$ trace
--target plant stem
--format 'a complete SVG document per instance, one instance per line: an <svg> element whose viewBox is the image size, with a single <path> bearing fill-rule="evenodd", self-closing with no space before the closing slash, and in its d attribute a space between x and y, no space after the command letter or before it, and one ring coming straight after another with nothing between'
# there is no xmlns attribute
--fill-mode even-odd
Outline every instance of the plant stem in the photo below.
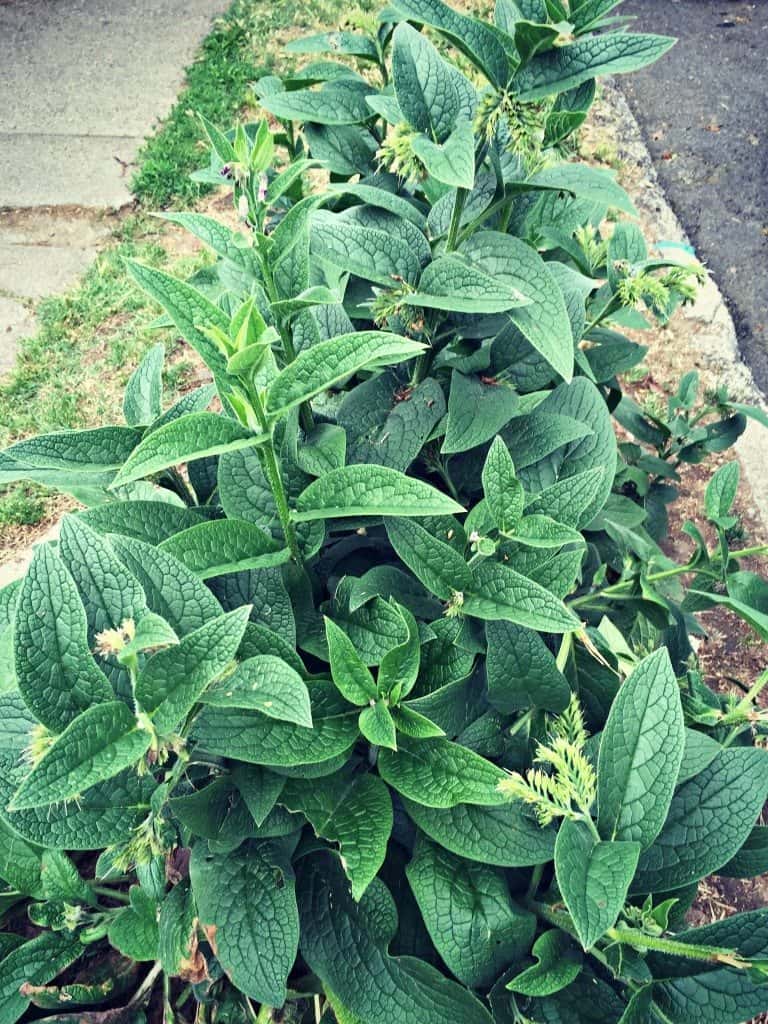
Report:
<svg viewBox="0 0 768 1024"><path fill-rule="evenodd" d="M269 1024L272 1020L272 1007L266 1004L261 1004L258 1014L256 1018L257 1024Z"/></svg>
<svg viewBox="0 0 768 1024"><path fill-rule="evenodd" d="M302 564L302 561L294 525L291 519L288 500L274 446L274 437L269 425L260 396L256 388L251 388L251 401L261 429L268 435L268 439L261 449L263 468L273 496L286 543L293 559L298 564Z"/></svg>
<svg viewBox="0 0 768 1024"><path fill-rule="evenodd" d="M461 218L468 194L468 190L463 188L458 188L456 193L446 244L446 251L450 252L455 249L460 228Z"/></svg>
<svg viewBox="0 0 768 1024"><path fill-rule="evenodd" d="M543 875L543 864L540 864L533 867L531 878L526 893L526 898L530 900L534 899Z"/></svg>
<svg viewBox="0 0 768 1024"><path fill-rule="evenodd" d="M733 967L744 969L750 966L749 962L740 956L735 950L719 947L684 943L672 938L660 936L651 936L637 930L620 926L609 929L606 933L607 938L641 950L652 950L674 956L690 959L722 964Z"/></svg>
<svg viewBox="0 0 768 1024"><path fill-rule="evenodd" d="M106 886L92 885L91 888L94 893L101 895L119 902L129 903L129 896L121 891L111 889Z"/></svg>
<svg viewBox="0 0 768 1024"><path fill-rule="evenodd" d="M125 1007L126 1011L138 1008L148 1000L157 979L162 970L162 964L157 960L141 984Z"/></svg>

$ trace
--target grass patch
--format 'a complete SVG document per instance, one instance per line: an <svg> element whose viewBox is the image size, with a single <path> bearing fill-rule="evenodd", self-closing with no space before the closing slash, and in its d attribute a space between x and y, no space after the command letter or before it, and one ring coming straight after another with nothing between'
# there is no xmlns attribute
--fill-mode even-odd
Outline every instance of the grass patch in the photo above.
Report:
<svg viewBox="0 0 768 1024"><path fill-rule="evenodd" d="M236 0L226 14L215 23L212 31L202 44L196 60L186 71L186 84L171 112L145 144L138 156L139 168L130 184L133 194L145 207L154 209L192 204L211 188L190 181L189 174L204 163L205 146L199 119L194 115L201 113L219 127L228 128L252 101L250 85L257 78L288 66L286 57L281 51L283 40L276 37L290 29L333 28L343 21L354 27L369 23L375 6L372 0L353 3L336 0Z"/></svg>

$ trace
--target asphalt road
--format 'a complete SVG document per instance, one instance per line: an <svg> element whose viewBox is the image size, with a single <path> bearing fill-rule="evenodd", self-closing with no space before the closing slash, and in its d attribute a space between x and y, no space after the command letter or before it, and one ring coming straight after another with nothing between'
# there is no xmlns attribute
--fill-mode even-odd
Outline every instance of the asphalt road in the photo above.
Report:
<svg viewBox="0 0 768 1024"><path fill-rule="evenodd" d="M730 308L743 354L763 392L768 394L768 0L627 0L618 11L636 16L635 30L678 36L678 44L653 67L618 80L641 126L667 196L699 254L707 264Z"/></svg>

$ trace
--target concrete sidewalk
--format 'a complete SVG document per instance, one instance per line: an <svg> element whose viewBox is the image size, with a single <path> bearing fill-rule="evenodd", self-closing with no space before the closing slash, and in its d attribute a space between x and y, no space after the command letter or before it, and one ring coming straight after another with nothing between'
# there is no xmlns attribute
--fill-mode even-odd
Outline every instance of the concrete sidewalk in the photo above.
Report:
<svg viewBox="0 0 768 1024"><path fill-rule="evenodd" d="M182 83L184 71L215 18L229 7L226 0L0 0L0 373L12 365L17 341L33 329L30 302L67 289L89 264L111 227L103 211L121 207L132 200L128 188L137 151L159 118L169 113Z"/></svg>

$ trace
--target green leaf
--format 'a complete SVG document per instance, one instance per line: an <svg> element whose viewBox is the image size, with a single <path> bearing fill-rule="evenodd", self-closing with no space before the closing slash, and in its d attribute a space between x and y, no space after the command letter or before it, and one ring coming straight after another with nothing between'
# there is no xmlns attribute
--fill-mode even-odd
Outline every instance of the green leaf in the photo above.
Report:
<svg viewBox="0 0 768 1024"><path fill-rule="evenodd" d="M554 656L536 631L508 622L487 622L486 629L487 644L486 671L488 686L488 699L491 705L505 714L533 707L560 713L567 707L571 692L567 679L558 668Z"/></svg>
<svg viewBox="0 0 768 1024"><path fill-rule="evenodd" d="M574 342L569 318L563 294L556 280L537 251L520 239L494 231L479 231L459 247L462 254L500 285L504 284L517 290L528 300L528 304L510 309L509 315L517 327L530 343L565 381L570 381L573 373L573 356Z"/></svg>
<svg viewBox="0 0 768 1024"><path fill-rule="evenodd" d="M666 648L661 648L641 661L621 687L612 705L601 739L597 773L598 783L599 829L603 838L638 841L643 849L647 848L660 832L665 821L677 780L685 743L684 721L679 688Z"/></svg>
<svg viewBox="0 0 768 1024"><path fill-rule="evenodd" d="M753 878L768 872L768 826L756 825L752 830L743 845L731 859L717 873L723 876L733 878ZM4 877L0 869L0 876Z"/></svg>
<svg viewBox="0 0 768 1024"><path fill-rule="evenodd" d="M137 762L149 748L152 736L125 704L118 700L92 706L74 719L57 738L38 762L16 792L10 804L10 810L22 810L73 799L91 786L108 779Z"/></svg>
<svg viewBox="0 0 768 1024"><path fill-rule="evenodd" d="M377 700L361 711L358 719L360 731L364 738L371 744L391 750L397 750L396 734L395 725L389 710L383 700Z"/></svg>
<svg viewBox="0 0 768 1024"><path fill-rule="evenodd" d="M359 903L355 903L337 858L327 852L319 852L306 859L299 880L298 900L301 914L301 952L310 969L356 1019L371 1024L391 1024L395 1021L416 1020L421 1024L491 1024L491 1017L479 1001L463 987L449 980L439 971L424 962L408 956L391 956L386 949L392 932L382 922L398 919L391 897L382 882L375 881ZM362 981L361 964L366 971Z"/></svg>
<svg viewBox="0 0 768 1024"><path fill-rule="evenodd" d="M64 431L35 437L20 441L6 449L3 455L29 470L63 470L77 476L98 475L119 468L141 439L142 431L131 427L112 426L79 431ZM3 475L2 484L12 482Z"/></svg>
<svg viewBox="0 0 768 1024"><path fill-rule="evenodd" d="M211 619L221 615L221 606L205 584L176 559L157 548L135 539L112 537L112 545L120 559L140 582L147 598L147 603L153 612L165 620L176 633L182 636L199 628Z"/></svg>
<svg viewBox="0 0 768 1024"><path fill-rule="evenodd" d="M43 893L41 877L42 866L41 851L27 842L2 819L0 819L0 878L12 888L23 894L40 897Z"/></svg>
<svg viewBox="0 0 768 1024"><path fill-rule="evenodd" d="M329 53L336 54L344 54L374 61L379 61L378 52L375 40L365 35L349 31L335 31L309 35L291 40L283 47L287 52L307 54Z"/></svg>
<svg viewBox="0 0 768 1024"><path fill-rule="evenodd" d="M357 710L342 700L330 682L319 680L313 683L310 691L313 725L311 730L293 723L279 721L255 711L205 707L196 720L192 734L200 747L211 753L233 758L253 764L288 768L328 761L348 750L358 737Z"/></svg>
<svg viewBox="0 0 768 1024"><path fill-rule="evenodd" d="M240 663L234 673L212 684L200 697L201 703L219 707L253 709L273 718L312 728L312 717L309 693L301 675L275 655L264 654L247 659Z"/></svg>
<svg viewBox="0 0 768 1024"><path fill-rule="evenodd" d="M445 731L430 719L416 711L406 703L401 703L396 707L392 708L390 712L397 731L402 733L406 736L419 739L424 739L445 736Z"/></svg>
<svg viewBox="0 0 768 1024"><path fill-rule="evenodd" d="M126 263L128 271L142 289L162 306L184 338L198 353L212 372L216 381L226 379L226 358L206 333L204 329L216 327L228 334L229 317L193 286L177 279L160 270L129 259Z"/></svg>
<svg viewBox="0 0 768 1024"><path fill-rule="evenodd" d="M514 530L519 524L523 511L525 500L524 489L516 477L514 464L507 447L501 437L496 436L491 445L482 472L482 483L487 507L498 529L503 532Z"/></svg>
<svg viewBox="0 0 768 1024"><path fill-rule="evenodd" d="M144 962L156 959L158 954L159 933L156 901L140 886L134 885L129 890L130 905L119 911L110 924L108 934L109 943L130 959L140 962Z"/></svg>
<svg viewBox="0 0 768 1024"><path fill-rule="evenodd" d="M507 965L527 954L536 926L535 915L520 908L512 901L503 871L456 857L425 838L419 837L413 858L406 869L407 877L430 935L440 955L453 974L469 988L484 988L491 984Z"/></svg>
<svg viewBox="0 0 768 1024"><path fill-rule="evenodd" d="M346 271L360 278L392 288L395 278L400 277L414 285L422 268L418 255L403 239L378 228L357 223L349 218L339 215L324 213L313 218L311 238L312 253L336 269Z"/></svg>
<svg viewBox="0 0 768 1024"><path fill-rule="evenodd" d="M276 543L271 536L250 522L231 518L202 522L170 537L160 545L160 549L176 558L198 577L203 580L224 574L282 564L290 558L290 552Z"/></svg>
<svg viewBox="0 0 768 1024"><path fill-rule="evenodd" d="M497 87L504 88L510 80L510 66L508 56L497 34L484 21L461 14L439 0L394 0L393 9L416 23L430 26L445 36Z"/></svg>
<svg viewBox="0 0 768 1024"><path fill-rule="evenodd" d="M443 453L452 454L468 450L484 443L498 433L518 412L519 399L515 391L505 383L485 380L477 375L467 375L454 370L452 374L448 406L448 417L445 436L441 449Z"/></svg>
<svg viewBox="0 0 768 1024"><path fill-rule="evenodd" d="M454 593L469 591L472 581L472 573L464 558L451 546L441 541L419 524L405 519L387 518L385 522L388 537L396 553L427 589L442 600L450 600Z"/></svg>
<svg viewBox="0 0 768 1024"><path fill-rule="evenodd" d="M552 929L541 934L532 947L531 954L538 962L534 965L527 968L518 974L506 985L507 989L525 996L542 997L556 993L571 983L581 971L582 963L582 953L575 948L569 936L559 929Z"/></svg>
<svg viewBox="0 0 768 1024"><path fill-rule="evenodd" d="M202 926L215 943L216 954L223 970L235 986L248 997L273 1006L282 1006L286 998L286 981L297 954L299 927L293 874L269 843L249 842L226 854L218 854L201 841L195 845L190 863L190 878Z"/></svg>
<svg viewBox="0 0 768 1024"><path fill-rule="evenodd" d="M271 384L267 395L266 408L269 415L277 416L327 390L363 368L404 361L419 354L425 346L402 336L380 331L365 331L339 336L312 346L299 354L296 359L282 370Z"/></svg>
<svg viewBox="0 0 768 1024"><path fill-rule="evenodd" d="M309 485L298 497L293 517L296 522L346 517L369 516L386 516L415 517L435 515L450 515L464 510L459 504L430 485L387 467L372 465L352 465L332 471Z"/></svg>
<svg viewBox="0 0 768 1024"><path fill-rule="evenodd" d="M149 425L162 413L162 373L165 351L163 343L159 343L150 348L129 379L123 398L123 412L126 422L131 426Z"/></svg>
<svg viewBox="0 0 768 1024"><path fill-rule="evenodd" d="M30 997L21 993L22 985L45 985L76 960L84 950L78 937L65 933L44 932L35 938L17 947L0 961L0 1024L13 1024L21 1018L30 1004Z"/></svg>
<svg viewBox="0 0 768 1024"><path fill-rule="evenodd" d="M393 214L397 217L408 221L421 231L425 224L425 216L417 206L409 199L380 187L368 184L349 182L330 183L329 188L332 193L356 197L368 206L373 206Z"/></svg>
<svg viewBox="0 0 768 1024"><path fill-rule="evenodd" d="M499 782L505 778L505 772L467 748L444 739L413 740L402 736L397 752L381 750L378 761L379 773L386 782L404 796L427 807L450 808L458 804L475 804L487 807L502 804L506 798L497 789Z"/></svg>
<svg viewBox="0 0 768 1024"><path fill-rule="evenodd" d="M157 215L168 221L178 224L201 240L224 260L230 261L251 276L258 275L258 266L255 251L244 234L235 232L218 220L205 215L193 212L164 212Z"/></svg>
<svg viewBox="0 0 768 1024"><path fill-rule="evenodd" d="M470 591L464 595L463 608L465 613L489 621L505 620L540 631L559 633L580 629L580 621L553 593L507 566L487 559L473 569L473 579Z"/></svg>
<svg viewBox="0 0 768 1024"><path fill-rule="evenodd" d="M740 571L727 576L728 595L722 595L691 589L690 593L705 597L708 601L720 604L732 611L749 624L763 640L768 640L768 584L762 576L748 571Z"/></svg>
<svg viewBox="0 0 768 1024"><path fill-rule="evenodd" d="M461 118L453 130L442 143L435 142L426 135L417 135L412 142L412 149L414 154L421 162L429 175L437 181L454 188L473 189L475 178L475 139L472 123L468 120Z"/></svg>
<svg viewBox="0 0 768 1024"><path fill-rule="evenodd" d="M601 206L616 208L631 215L638 215L634 205L623 188L616 181L614 172L582 164L562 162L551 166L537 172L523 182L515 182L507 186L516 192L532 188L567 192Z"/></svg>
<svg viewBox="0 0 768 1024"><path fill-rule="evenodd" d="M325 83L319 90L303 89L261 95L259 102L262 107L282 120L290 121L294 120L305 121L323 125L348 125L359 124L371 118L371 112L366 102L366 95L376 91L365 82L355 78L346 78Z"/></svg>
<svg viewBox="0 0 768 1024"><path fill-rule="evenodd" d="M339 691L345 699L359 706L366 705L377 697L378 691L372 675L353 645L347 634L330 619L325 617L325 625L332 679Z"/></svg>
<svg viewBox="0 0 768 1024"><path fill-rule="evenodd" d="M537 514L523 516L512 530L507 531L507 535L516 543L523 546L542 549L550 549L559 548L567 544L585 544L584 538L579 532L545 515Z"/></svg>
<svg viewBox="0 0 768 1024"><path fill-rule="evenodd" d="M197 412L174 420L148 434L132 453L112 482L112 489L188 461L256 445L265 439L260 435L255 435L236 421L213 413Z"/></svg>
<svg viewBox="0 0 768 1024"><path fill-rule="evenodd" d="M403 296L402 302L415 306L467 313L501 313L530 303L517 286L510 284L502 278L497 280L493 275L461 253L457 252L439 256L424 269L416 291Z"/></svg>
<svg viewBox="0 0 768 1024"><path fill-rule="evenodd" d="M60 732L84 710L98 702L111 700L114 695L108 680L98 668L89 650L86 617L75 583L59 557L48 544L35 548L32 562L19 592L15 620L14 645L16 676L20 691L28 707L45 726L55 732Z"/></svg>
<svg viewBox="0 0 768 1024"><path fill-rule="evenodd" d="M171 976L189 975L202 966L202 953L198 952L198 931L197 910L188 882L182 882L175 885L162 901L158 924L158 935L157 952L165 973Z"/></svg>
<svg viewBox="0 0 768 1024"><path fill-rule="evenodd" d="M449 68L431 42L405 22L398 25L393 35L392 64L392 75L396 97L404 118L416 131L424 133L438 141L443 140L451 131L460 112L460 99Z"/></svg>
<svg viewBox="0 0 768 1024"><path fill-rule="evenodd" d="M729 515L736 496L739 482L740 472L738 461L734 460L720 467L715 472L708 483L705 494L705 511L708 518L716 523Z"/></svg>
<svg viewBox="0 0 768 1024"><path fill-rule="evenodd" d="M746 840L760 812L768 791L768 755L763 749L724 749L702 772L679 787L674 794L663 829L653 844L641 856L632 891L642 893L681 888L716 871L729 861Z"/></svg>
<svg viewBox="0 0 768 1024"><path fill-rule="evenodd" d="M640 69L654 62L673 46L676 40L663 36L629 33L604 33L586 37L537 55L515 78L515 93L521 100L528 101L574 88L598 75L625 73Z"/></svg>
<svg viewBox="0 0 768 1024"><path fill-rule="evenodd" d="M559 889L573 921L583 948L588 949L614 925L624 905L640 854L640 844L636 842L599 842L585 822L566 818L560 827L555 846L555 871Z"/></svg>
<svg viewBox="0 0 768 1024"><path fill-rule="evenodd" d="M170 733L182 722L208 685L221 675L234 659L243 636L251 606L245 606L232 612L217 617L181 639L179 644L160 651L147 660L136 681L136 697L142 709L150 714L156 729L163 735Z"/></svg>
<svg viewBox="0 0 768 1024"><path fill-rule="evenodd" d="M316 835L339 846L342 866L351 883L353 900L359 901L375 877L384 862L388 842L393 824L392 802L388 789L375 774L362 775L339 774L328 777L320 786L300 780L288 780L279 801L292 811L303 813L309 821Z"/></svg>

